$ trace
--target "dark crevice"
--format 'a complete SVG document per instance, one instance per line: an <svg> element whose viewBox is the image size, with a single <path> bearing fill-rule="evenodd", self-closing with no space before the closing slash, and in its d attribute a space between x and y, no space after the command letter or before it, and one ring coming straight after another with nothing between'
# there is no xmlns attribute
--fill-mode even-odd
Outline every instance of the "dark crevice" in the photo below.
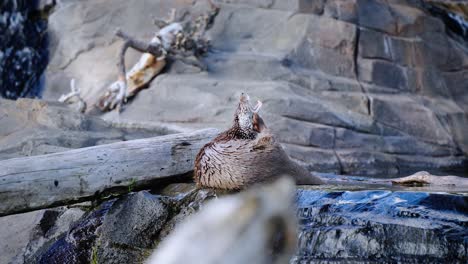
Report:
<svg viewBox="0 0 468 264"><path fill-rule="evenodd" d="M359 75L358 62L359 50L360 34L360 30L359 26L356 26L356 37L353 56L354 69L354 73L357 81L359 82Z"/></svg>
<svg viewBox="0 0 468 264"><path fill-rule="evenodd" d="M356 25L356 38L355 43L353 56L354 70L355 77L362 92L366 98L367 111L367 115L371 116L372 114L370 104L371 99L370 98L362 84L360 80L359 73L359 69L358 60L359 54L360 34L360 30L359 26Z"/></svg>
<svg viewBox="0 0 468 264"><path fill-rule="evenodd" d="M42 219L40 221L39 226L41 231L44 236L46 236L48 231L54 226L57 220L61 213L60 211L56 210L46 210L43 215Z"/></svg>
<svg viewBox="0 0 468 264"><path fill-rule="evenodd" d="M468 22L460 15L435 5L434 4L424 3L424 6L427 11L434 16L440 18L446 27L449 34L456 39L465 41L465 45L468 40ZM460 5L464 4L460 2Z"/></svg>
<svg viewBox="0 0 468 264"><path fill-rule="evenodd" d="M367 111L368 115L372 115L372 99L371 101L370 97L367 96L366 107L367 105Z"/></svg>
<svg viewBox="0 0 468 264"><path fill-rule="evenodd" d="M338 164L338 174L340 174L341 175L345 173L343 165L341 160L336 150L336 129L333 129L333 153L337 160Z"/></svg>

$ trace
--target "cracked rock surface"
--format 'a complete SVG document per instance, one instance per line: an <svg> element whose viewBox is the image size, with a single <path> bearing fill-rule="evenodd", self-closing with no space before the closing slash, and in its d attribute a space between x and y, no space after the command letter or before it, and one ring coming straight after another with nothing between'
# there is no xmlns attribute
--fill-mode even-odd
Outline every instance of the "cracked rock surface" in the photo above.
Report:
<svg viewBox="0 0 468 264"><path fill-rule="evenodd" d="M134 98L119 115L115 112L104 114L103 118L117 122L157 122L170 124L184 130L205 127L227 128L230 124L237 96L243 91L265 103L261 113L267 124L276 134L291 156L313 171L380 176L406 175L422 169L434 172L466 173L468 148L468 94L467 87L468 49L466 40L455 35L441 18L430 13L422 1L339 0L317 1L257 1L225 0L219 2L221 9L209 34L213 47L205 59L209 72L201 72L177 62L166 73L156 77L149 87ZM47 71L48 83L45 99L56 99L68 89L69 78L74 78L90 104L117 76L115 65L120 42L111 36L116 26L140 38L149 39L157 29L151 22L151 17L165 17L171 8L195 13L208 8L205 1L118 1L101 0L97 1L64 1L51 16L49 26L53 36L52 60ZM139 54L131 53L128 60L131 64L138 58Z"/></svg>

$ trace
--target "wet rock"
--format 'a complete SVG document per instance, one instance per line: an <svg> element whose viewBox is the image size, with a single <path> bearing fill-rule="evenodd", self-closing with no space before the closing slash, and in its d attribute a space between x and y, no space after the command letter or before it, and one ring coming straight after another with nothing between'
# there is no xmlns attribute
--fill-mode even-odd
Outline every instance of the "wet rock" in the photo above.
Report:
<svg viewBox="0 0 468 264"><path fill-rule="evenodd" d="M46 244L51 243L57 240L66 233L69 229L85 212L78 207L72 208L59 207L52 209L42 210L21 214L8 216L0 218L0 234L1 239L0 246L0 263L27 263L28 261L35 252Z"/></svg>
<svg viewBox="0 0 468 264"><path fill-rule="evenodd" d="M155 238L167 220L169 214L167 206L162 200L146 192L138 192L127 196L123 199L116 201L106 215L99 229L98 238L95 244L91 258L96 260L100 263L126 263L142 261L141 257L145 254L145 249L152 247Z"/></svg>
<svg viewBox="0 0 468 264"><path fill-rule="evenodd" d="M362 179L358 179L359 185L354 187L349 185L303 186L297 187L296 205L299 220L298 249L291 262L298 263L309 261L389 261L416 262L429 259L433 262L450 261L454 263L462 262L466 260L468 234L466 229L468 201L464 194L448 193L440 189L433 192L425 190L415 191L417 187L398 187L398 190L389 190L383 184L379 190L365 189L370 186ZM61 263L66 260L76 263L87 263L92 260L106 263L141 262L188 216L203 209L206 201L227 193L204 189L196 189L193 184L173 184L161 190L145 191L130 194L104 204L88 214L72 227L64 237L45 244L34 256L46 263Z"/></svg>
<svg viewBox="0 0 468 264"><path fill-rule="evenodd" d="M49 59L48 46L47 19L41 13L40 7L37 1L11 0L5 0L0 5L0 96L11 99L15 99L21 97L39 97L44 87L44 78L43 73L47 65Z"/></svg>
<svg viewBox="0 0 468 264"><path fill-rule="evenodd" d="M466 7L466 3L462 2L453 1L435 0L430 0L425 6L431 13L438 17L440 17L450 31L458 35L466 40L468 37L468 22L468 11Z"/></svg>
<svg viewBox="0 0 468 264"><path fill-rule="evenodd" d="M465 226L468 220L467 215L468 201L464 195L437 194L418 192L365 191L320 191L303 189L298 191L298 214L300 226L298 254L291 262L299 263L310 261L317 262L332 260L339 261L352 260L362 262L372 261L399 262L417 262L421 261L462 263L467 260L466 250L468 234Z"/></svg>
<svg viewBox="0 0 468 264"><path fill-rule="evenodd" d="M32 257L34 252L42 247L46 244L50 243L59 239L65 234L67 233L71 226L73 226L85 213L84 208L75 207L77 208L62 209L56 210L46 210L42 218L37 230L30 239L28 244L24 253L16 257L19 262L26 261Z"/></svg>
<svg viewBox="0 0 468 264"><path fill-rule="evenodd" d="M158 242L170 233L179 222L192 213L198 211L204 201L216 196L215 192L208 190L195 190L194 185L176 184L159 191L160 195L144 191L133 193L105 202L95 209L87 214L83 218L70 228L66 234L59 239L50 241L36 251L29 260L35 260L39 263L127 263L135 262L140 263L149 256L150 252Z"/></svg>
<svg viewBox="0 0 468 264"><path fill-rule="evenodd" d="M92 250L97 238L96 231L102 224L104 217L111 207L115 200L111 200L102 204L95 210L87 215L70 228L66 234L56 241L45 245L35 252L25 263L35 262L40 263L89 263L96 253Z"/></svg>

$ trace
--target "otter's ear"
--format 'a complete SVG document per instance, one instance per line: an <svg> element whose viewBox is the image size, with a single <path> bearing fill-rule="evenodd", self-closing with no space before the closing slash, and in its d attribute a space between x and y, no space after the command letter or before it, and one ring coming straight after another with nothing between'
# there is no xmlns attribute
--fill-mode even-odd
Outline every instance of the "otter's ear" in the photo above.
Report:
<svg viewBox="0 0 468 264"><path fill-rule="evenodd" d="M266 130L266 126L263 120L259 115L258 113L254 113L253 118L253 130L257 132L258 133L262 132L265 128Z"/></svg>
<svg viewBox="0 0 468 264"><path fill-rule="evenodd" d="M261 101L257 101L257 103L253 109L254 114L255 113L258 113L261 107L262 107L262 103Z"/></svg>

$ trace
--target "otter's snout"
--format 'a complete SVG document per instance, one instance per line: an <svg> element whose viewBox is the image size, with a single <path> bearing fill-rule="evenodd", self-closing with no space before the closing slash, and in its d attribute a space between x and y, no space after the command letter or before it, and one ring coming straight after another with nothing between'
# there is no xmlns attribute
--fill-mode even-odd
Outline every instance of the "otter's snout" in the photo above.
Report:
<svg viewBox="0 0 468 264"><path fill-rule="evenodd" d="M248 109L252 111L254 113L258 113L261 107L262 107L262 103L261 101L257 101L257 103L253 108L250 104L250 96L246 93L242 92L240 98L240 104L242 104L244 109Z"/></svg>

